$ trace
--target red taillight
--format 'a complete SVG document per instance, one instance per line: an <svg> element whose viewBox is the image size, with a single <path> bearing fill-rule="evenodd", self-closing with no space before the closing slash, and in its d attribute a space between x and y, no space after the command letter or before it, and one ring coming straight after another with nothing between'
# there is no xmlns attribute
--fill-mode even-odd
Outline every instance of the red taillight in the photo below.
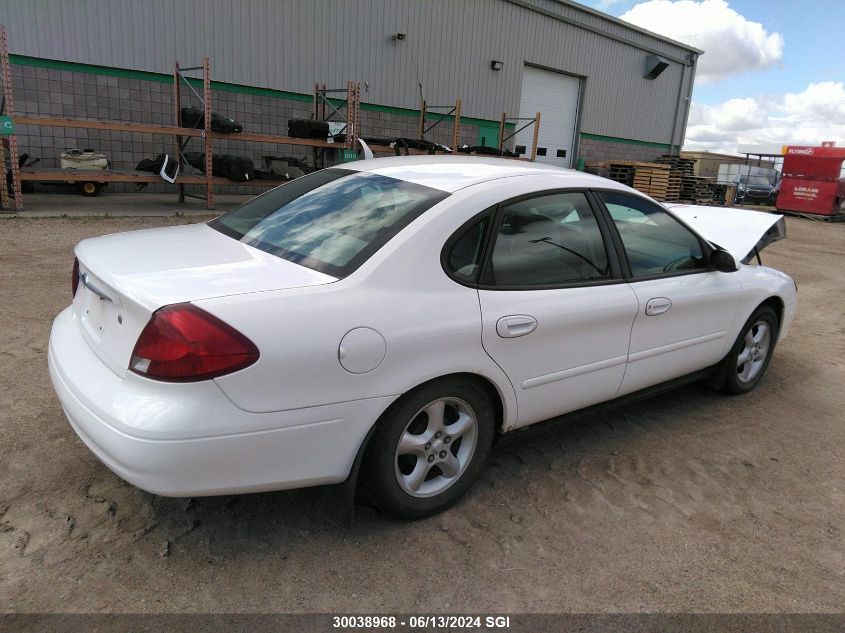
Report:
<svg viewBox="0 0 845 633"><path fill-rule="evenodd" d="M72 297L75 297L78 288L79 282L79 262L77 258L74 258L73 266L72 271Z"/></svg>
<svg viewBox="0 0 845 633"><path fill-rule="evenodd" d="M242 369L256 362L260 356L258 350L250 340L227 324L189 302L164 307L155 312L137 340L130 362L129 370L146 377L175 382L185 382L209 379Z"/></svg>

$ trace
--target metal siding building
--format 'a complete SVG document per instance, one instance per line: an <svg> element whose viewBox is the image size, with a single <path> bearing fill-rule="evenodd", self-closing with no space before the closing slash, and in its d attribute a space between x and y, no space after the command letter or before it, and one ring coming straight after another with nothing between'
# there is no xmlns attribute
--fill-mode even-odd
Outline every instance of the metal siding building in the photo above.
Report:
<svg viewBox="0 0 845 633"><path fill-rule="evenodd" d="M471 143L497 129L500 113L519 114L524 68L528 65L580 78L573 152L585 159L628 158L648 159L679 147L683 140L697 56L701 51L647 32L567 0L250 0L241 4L220 0L181 2L159 0L1 0L0 21L9 29L16 95L23 91L17 111L44 115L38 102L45 97L36 69L48 67L52 85L45 92L64 91L84 74L158 80L164 91L175 61L195 65L206 55L211 58L212 78L231 93L257 94L258 89L291 101L290 116L305 115L315 81L341 87L348 79L361 81L364 114L374 113L362 121L363 134L382 135L396 131L414 135L421 90L427 103L451 103L460 96L468 129L463 139ZM100 100L47 97L49 101L82 108L53 108L45 113L109 119L116 110L112 98L133 100L133 88L124 82L101 82L115 90L94 92ZM669 65L655 80L643 78L648 54L660 55ZM240 111L234 98L216 104L248 125L253 111ZM120 103L116 111L135 119L136 105ZM502 70L491 70L491 59L503 62ZM400 32L408 35L398 42L390 36ZM126 70L147 73L120 76Z"/></svg>

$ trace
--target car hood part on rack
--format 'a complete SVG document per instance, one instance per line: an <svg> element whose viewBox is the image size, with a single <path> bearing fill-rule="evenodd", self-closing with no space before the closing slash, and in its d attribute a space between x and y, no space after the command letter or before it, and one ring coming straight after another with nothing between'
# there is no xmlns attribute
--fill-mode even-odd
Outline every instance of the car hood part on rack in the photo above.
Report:
<svg viewBox="0 0 845 633"><path fill-rule="evenodd" d="M783 215L726 207L712 207L670 203L665 205L669 209L707 240L727 250L739 261L746 263L755 253L759 252L769 244L786 237L786 230Z"/></svg>

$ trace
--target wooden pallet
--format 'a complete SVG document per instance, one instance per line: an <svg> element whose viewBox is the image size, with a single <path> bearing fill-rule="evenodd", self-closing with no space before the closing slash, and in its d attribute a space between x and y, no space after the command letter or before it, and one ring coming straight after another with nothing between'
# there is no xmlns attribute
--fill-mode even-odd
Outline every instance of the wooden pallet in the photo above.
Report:
<svg viewBox="0 0 845 633"><path fill-rule="evenodd" d="M712 197L712 192L694 174L695 159L682 158L675 155L663 155L653 161L657 164L669 169L669 180L666 190L665 201L687 201L694 202L709 201Z"/></svg>
<svg viewBox="0 0 845 633"><path fill-rule="evenodd" d="M659 200L667 200L670 177L670 167L663 165L639 161L615 160L607 163L610 178L634 188Z"/></svg>
<svg viewBox="0 0 845 633"><path fill-rule="evenodd" d="M635 171L632 166L614 163L607 163L608 173L608 178L615 181L628 186L633 186Z"/></svg>
<svg viewBox="0 0 845 633"><path fill-rule="evenodd" d="M679 172L683 175L694 176L694 165L697 159L689 159L671 155L664 155L656 159L655 158L655 163L669 165L672 170Z"/></svg>
<svg viewBox="0 0 845 633"><path fill-rule="evenodd" d="M690 201L698 203L709 202L714 199L714 193L710 185L710 179L704 177L690 176L682 176L681 180L680 195L680 199L686 201Z"/></svg>
<svg viewBox="0 0 845 633"><path fill-rule="evenodd" d="M667 170L653 170L645 168L638 168L635 174L633 185L634 188L658 200L666 200L668 192L669 178Z"/></svg>

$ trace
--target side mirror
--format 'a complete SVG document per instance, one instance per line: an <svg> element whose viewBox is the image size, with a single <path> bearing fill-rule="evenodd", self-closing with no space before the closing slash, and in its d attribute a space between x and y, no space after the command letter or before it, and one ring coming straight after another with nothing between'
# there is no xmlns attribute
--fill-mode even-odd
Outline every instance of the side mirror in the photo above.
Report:
<svg viewBox="0 0 845 633"><path fill-rule="evenodd" d="M711 251L709 258L710 267L715 270L721 272L735 272L739 269L737 263L734 257L726 251L720 248L716 248Z"/></svg>

